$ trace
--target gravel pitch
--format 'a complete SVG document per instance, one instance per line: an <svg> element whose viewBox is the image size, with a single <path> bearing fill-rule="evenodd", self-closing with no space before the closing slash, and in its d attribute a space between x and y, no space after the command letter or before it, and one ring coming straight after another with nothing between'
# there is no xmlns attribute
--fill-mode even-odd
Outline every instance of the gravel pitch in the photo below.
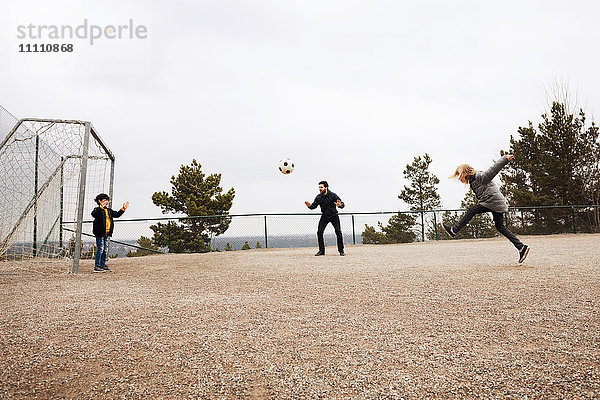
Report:
<svg viewBox="0 0 600 400"><path fill-rule="evenodd" d="M512 398L519 399L600 398L600 235L579 234L520 238L532 248L526 263L518 264L517 252L505 238L445 241L381 246L368 245L347 246L347 257L339 257L334 248L328 248L326 257L314 257L315 249L264 249L219 253L153 256L111 260L112 273L92 273L89 261L83 262L78 275L68 274L66 264L47 262L0 262L0 398L62 398L91 399L182 398L329 399Z"/></svg>

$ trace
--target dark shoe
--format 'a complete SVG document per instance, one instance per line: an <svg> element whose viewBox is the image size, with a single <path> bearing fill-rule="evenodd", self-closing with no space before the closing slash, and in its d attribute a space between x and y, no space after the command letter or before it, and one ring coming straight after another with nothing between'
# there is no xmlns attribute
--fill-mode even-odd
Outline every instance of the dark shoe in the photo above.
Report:
<svg viewBox="0 0 600 400"><path fill-rule="evenodd" d="M113 271L106 266L101 266L101 267L104 271L105 272L111 272Z"/></svg>
<svg viewBox="0 0 600 400"><path fill-rule="evenodd" d="M321 256L325 255L325 252L323 251L319 251L314 255L317 256Z"/></svg>
<svg viewBox="0 0 600 400"><path fill-rule="evenodd" d="M99 272L105 272L105 271L102 267L98 266L95 266L93 270L94 273Z"/></svg>
<svg viewBox="0 0 600 400"><path fill-rule="evenodd" d="M456 235L453 230L452 227L443 223L442 225L447 234L451 237L454 238Z"/></svg>
<svg viewBox="0 0 600 400"><path fill-rule="evenodd" d="M521 263L524 261L528 254L530 249L529 246L525 245L519 250L520 260L519 258L519 263Z"/></svg>
<svg viewBox="0 0 600 400"><path fill-rule="evenodd" d="M340 251L342 252L339 252L340 256L345 256L346 255L344 251Z"/></svg>

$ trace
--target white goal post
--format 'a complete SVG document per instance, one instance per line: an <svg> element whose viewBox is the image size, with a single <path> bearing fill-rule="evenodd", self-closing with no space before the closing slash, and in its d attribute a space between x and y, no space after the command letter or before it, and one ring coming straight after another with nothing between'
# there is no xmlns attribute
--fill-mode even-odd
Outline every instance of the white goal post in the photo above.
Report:
<svg viewBox="0 0 600 400"><path fill-rule="evenodd" d="M95 204L92 200L97 193L105 192L112 198L115 157L104 143L91 123L87 121L54 119L25 118L18 120L0 105L0 260L12 260L44 257L53 259L60 258L73 261L72 272L77 274L84 249L82 226L84 217L89 215Z"/></svg>

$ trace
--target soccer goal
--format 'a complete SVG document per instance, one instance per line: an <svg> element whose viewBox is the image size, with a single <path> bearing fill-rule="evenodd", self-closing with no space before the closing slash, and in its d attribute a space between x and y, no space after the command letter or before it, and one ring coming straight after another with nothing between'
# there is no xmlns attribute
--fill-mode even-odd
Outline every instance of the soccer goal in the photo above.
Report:
<svg viewBox="0 0 600 400"><path fill-rule="evenodd" d="M73 260L72 272L77 273L84 249L82 226L84 218L88 218L94 205L92 200L97 193L105 192L112 198L115 157L103 142L91 123L86 121L30 118L17 119L0 105L0 260L17 260L39 258Z"/></svg>

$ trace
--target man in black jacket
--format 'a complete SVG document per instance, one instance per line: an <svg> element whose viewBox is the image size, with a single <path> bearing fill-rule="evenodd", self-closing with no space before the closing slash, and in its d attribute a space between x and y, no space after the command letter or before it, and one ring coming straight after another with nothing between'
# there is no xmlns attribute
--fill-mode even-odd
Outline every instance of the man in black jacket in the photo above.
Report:
<svg viewBox="0 0 600 400"><path fill-rule="evenodd" d="M330 221L334 228L337 239L337 245L340 256L345 256L343 240L338 212L336 206L343 209L345 205L337 195L328 189L328 183L322 180L319 184L319 193L312 204L306 200L305 205L310 209L314 209L319 205L321 208L322 215L319 222L317 234L319 250L314 256L320 256L325 254L325 250L323 234L326 226Z"/></svg>
<svg viewBox="0 0 600 400"><path fill-rule="evenodd" d="M129 202L124 203L122 207L119 211L115 211L108 207L109 201L109 196L103 193L101 193L94 199L99 207L94 208L91 214L94 218L93 225L93 233L96 238L97 251L96 251L94 272L105 272L111 270L106 266L108 247L108 237L112 236L114 228L113 218L117 218L121 216L129 206Z"/></svg>

